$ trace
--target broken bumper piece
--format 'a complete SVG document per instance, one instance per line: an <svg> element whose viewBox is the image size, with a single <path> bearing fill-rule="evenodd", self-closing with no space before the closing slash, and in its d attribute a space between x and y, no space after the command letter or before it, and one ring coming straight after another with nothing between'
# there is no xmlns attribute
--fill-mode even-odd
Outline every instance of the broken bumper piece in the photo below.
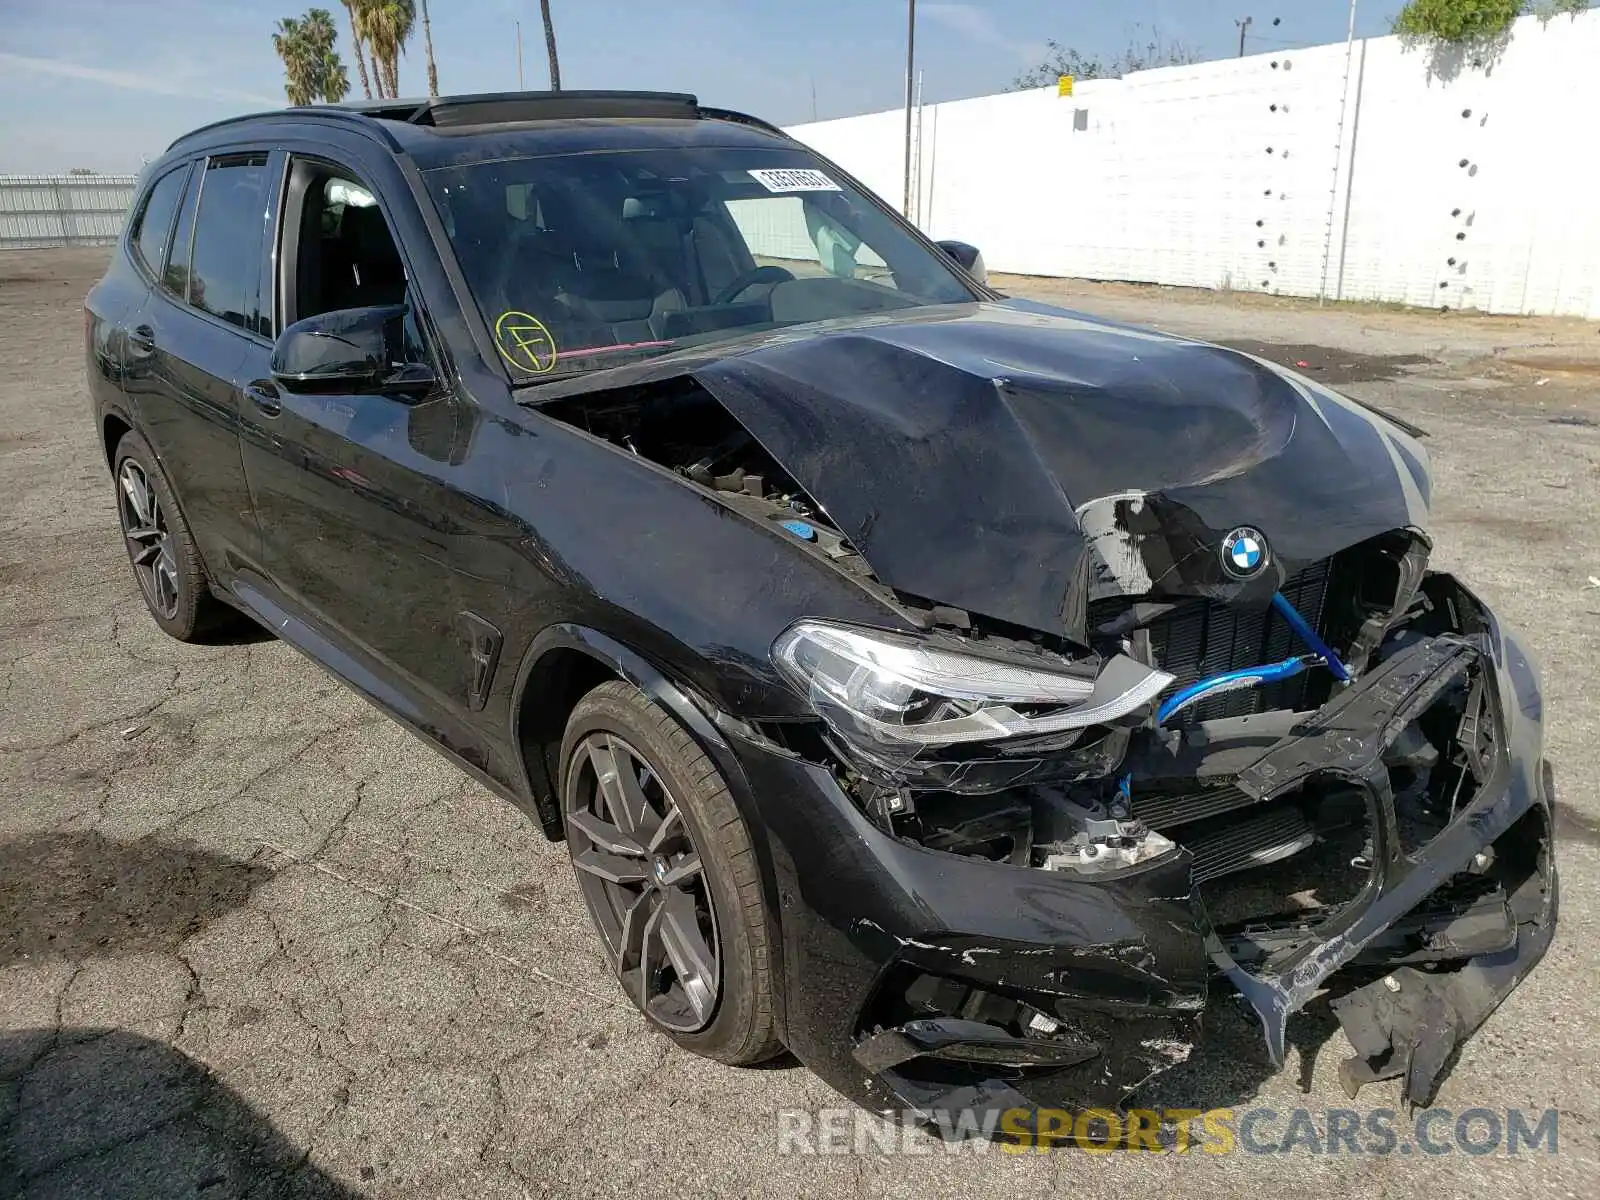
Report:
<svg viewBox="0 0 1600 1200"><path fill-rule="evenodd" d="M1410 1102L1430 1101L1444 1062L1541 956L1550 942L1557 906L1538 676L1523 648L1462 590L1466 634L1421 638L1392 653L1269 746L1240 774L1238 786L1263 803L1317 774L1363 790L1369 807L1370 874L1354 898L1310 917L1233 930L1213 928L1186 848L1101 876L949 854L890 836L867 818L827 768L728 723L724 758L767 837L763 846L781 925L782 1017L787 1045L811 1069L859 1104L960 1120L963 1110L1116 1107L1147 1079L1184 1061L1198 1044L1209 985L1224 976L1260 1014L1271 1058L1282 1062L1287 1018L1321 990L1377 981L1334 1002L1357 1055L1343 1070L1347 1089L1372 1079L1401 1077ZM1476 686L1491 730L1477 786L1442 827L1421 840L1401 826L1384 753L1444 689Z"/></svg>
<svg viewBox="0 0 1600 1200"><path fill-rule="evenodd" d="M1409 966L1333 1003L1358 1056L1341 1071L1347 1091L1376 1079L1402 1077L1405 1102L1428 1104L1448 1057L1542 956L1553 934L1558 887L1550 846L1549 773L1541 758L1537 678L1522 648L1492 627L1476 638L1431 638L1399 652L1321 709L1299 735L1282 740L1238 778L1240 789L1262 801L1301 786L1312 775L1334 776L1366 791L1372 840L1370 879L1362 894L1302 940L1291 941L1252 970L1241 965L1216 931L1208 935L1208 948L1219 967L1260 1014L1272 1061L1283 1062L1287 1018L1320 990L1329 976L1386 940L1397 962L1472 956L1450 970L1425 975ZM1484 681L1485 714L1495 727L1477 793L1436 837L1407 852L1383 752L1448 688L1471 677ZM1526 870L1512 873L1513 894L1499 888L1463 909L1426 914L1426 902L1447 883L1492 865L1497 852L1522 858Z"/></svg>

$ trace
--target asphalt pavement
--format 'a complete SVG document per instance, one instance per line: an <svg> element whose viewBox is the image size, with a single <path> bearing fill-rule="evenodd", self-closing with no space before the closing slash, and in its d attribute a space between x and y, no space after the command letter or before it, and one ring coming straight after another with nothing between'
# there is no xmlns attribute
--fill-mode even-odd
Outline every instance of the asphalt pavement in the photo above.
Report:
<svg viewBox="0 0 1600 1200"><path fill-rule="evenodd" d="M1231 343L1280 359L1427 428L1436 478L1436 563L1460 573L1530 639L1544 666L1548 745L1558 784L1564 912L1552 952L1464 1049L1436 1100L1442 1110L1557 1111L1558 1149L1475 1154L1444 1136L1446 1153L1320 1153L1303 1141L1288 1153L947 1153L926 1138L867 1144L866 1153L802 1154L817 1138L782 1141L780 1130L845 1128L842 1101L795 1062L741 1071L690 1057L647 1029L604 970L561 847L286 646L263 635L211 647L169 641L146 616L125 558L85 392L80 301L104 262L103 250L0 253L0 1024L0 1194L26 1196L254 1196L513 1197L568 1194L1099 1198L1149 1192L1199 1197L1314 1195L1592 1196L1600 1154L1596 940L1600 935L1600 695L1600 332L1593 324L1408 313L1117 286L1006 280L1012 290ZM1266 1063L1254 1021L1223 997L1208 1015L1212 1040L1160 1090L1166 1102L1272 1111L1261 1127L1279 1141L1300 1108L1323 1128L1328 1110L1397 1108L1398 1090L1384 1083L1346 1102L1336 1081L1344 1041L1315 1004L1297 1019L1296 1049L1280 1072Z"/></svg>

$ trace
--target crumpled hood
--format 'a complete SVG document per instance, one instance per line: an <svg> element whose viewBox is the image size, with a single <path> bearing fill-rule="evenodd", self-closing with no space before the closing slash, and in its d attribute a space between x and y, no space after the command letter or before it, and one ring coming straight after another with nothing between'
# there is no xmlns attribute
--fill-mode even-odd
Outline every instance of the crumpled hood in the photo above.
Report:
<svg viewBox="0 0 1600 1200"><path fill-rule="evenodd" d="M805 332L785 331L688 368L822 507L884 583L905 593L1082 642L1087 601L1114 593L1168 597L1268 592L1300 567L1391 528L1425 528L1430 487L1425 454L1414 440L1387 420L1302 378L1237 352L1018 301L931 308ZM1239 525L1260 530L1271 550L1267 570L1245 585L1221 570L1221 541Z"/></svg>

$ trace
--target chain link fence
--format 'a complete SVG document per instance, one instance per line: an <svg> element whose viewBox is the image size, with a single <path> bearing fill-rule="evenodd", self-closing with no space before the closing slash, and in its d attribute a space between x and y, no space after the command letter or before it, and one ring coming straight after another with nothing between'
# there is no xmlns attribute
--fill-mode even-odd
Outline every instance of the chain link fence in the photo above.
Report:
<svg viewBox="0 0 1600 1200"><path fill-rule="evenodd" d="M70 245L104 245L114 242L122 228L138 177L129 175L0 175L0 250Z"/></svg>

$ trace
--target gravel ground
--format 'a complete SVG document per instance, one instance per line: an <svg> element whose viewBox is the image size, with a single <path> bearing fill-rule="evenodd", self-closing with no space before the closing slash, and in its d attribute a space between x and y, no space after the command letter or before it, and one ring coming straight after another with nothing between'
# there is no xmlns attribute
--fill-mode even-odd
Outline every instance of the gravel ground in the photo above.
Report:
<svg viewBox="0 0 1600 1200"><path fill-rule="evenodd" d="M263 637L215 647L167 641L144 613L120 546L109 480L86 413L79 307L104 252L50 251L0 254L0 788L0 1194L29 1196L352 1195L479 1198L549 1194L1027 1196L1109 1196L1180 1188L1191 1197L1264 1197L1318 1191L1444 1196L1590 1196L1600 1156L1595 972L1600 835L1594 669L1600 655L1600 463L1600 331L1580 323L1411 314L1115 286L1008 280L1013 290L1254 349L1289 362L1432 430L1440 564L1464 573L1505 618L1527 631L1545 666L1549 746L1561 794L1563 924L1551 954L1466 1047L1437 1100L1444 1109L1559 1108L1558 1154L1468 1156L1045 1154L793 1156L779 1153L777 1109L819 1110L838 1101L794 1062L743 1072L692 1058L646 1030L603 970L560 847L283 645ZM1256 1026L1223 998L1207 1050L1162 1088L1168 1100L1318 1112L1345 1105L1334 1076L1344 1043L1315 1005L1296 1021L1298 1050L1280 1073L1264 1063ZM1384 1084L1362 1092L1360 1110L1396 1106L1398 1092Z"/></svg>

